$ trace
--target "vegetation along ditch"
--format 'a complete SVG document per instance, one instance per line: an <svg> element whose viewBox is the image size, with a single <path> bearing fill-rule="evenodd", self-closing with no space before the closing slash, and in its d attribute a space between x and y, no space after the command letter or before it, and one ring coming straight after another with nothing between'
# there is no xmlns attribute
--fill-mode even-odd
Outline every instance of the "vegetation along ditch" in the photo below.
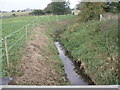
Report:
<svg viewBox="0 0 120 90"><path fill-rule="evenodd" d="M63 31L60 35L60 43L61 43L63 48L66 50L67 54L68 55L70 56L72 61L76 63L75 66L77 67L78 66L82 71L85 75L89 76L94 83L98 85L104 84L111 85L118 84L119 82L119 75L118 70L119 66L117 52L118 54L118 47L117 43L118 39L117 40L118 32L118 25L117 21L113 19L114 20L102 21L89 21L86 23L75 23L68 26L64 29L61 31ZM78 71L80 71L79 69ZM76 65L77 63L77 66Z"/></svg>
<svg viewBox="0 0 120 90"><path fill-rule="evenodd" d="M57 29L55 35L56 33L55 37L56 35L55 45L59 53L59 55L63 64L64 64L64 68L66 76L68 80L71 84L72 85L94 85L94 82L84 73L82 69L84 68L79 69L81 68L78 67L82 66L77 62L74 62L70 59L72 59L70 54L65 49L64 51L62 44L61 46L60 39L61 29Z"/></svg>

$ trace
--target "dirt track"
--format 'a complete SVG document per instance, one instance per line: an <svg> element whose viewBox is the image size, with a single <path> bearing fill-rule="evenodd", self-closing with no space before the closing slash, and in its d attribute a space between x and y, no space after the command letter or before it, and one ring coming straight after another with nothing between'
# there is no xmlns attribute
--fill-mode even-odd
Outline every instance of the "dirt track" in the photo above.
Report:
<svg viewBox="0 0 120 90"><path fill-rule="evenodd" d="M49 39L45 34L45 30L44 25L41 26L36 28L38 29L35 30L35 34L31 37L33 37L33 39L29 41L27 49L26 48L27 55L24 55L21 61L21 65L20 65L19 69L22 74L20 76L16 76L13 82L14 82L15 85L60 85L60 79L61 77L59 73L55 68L53 64L55 63L50 61L52 60L49 56L48 58L49 54L46 49L46 48L49 43L49 42L48 38Z"/></svg>

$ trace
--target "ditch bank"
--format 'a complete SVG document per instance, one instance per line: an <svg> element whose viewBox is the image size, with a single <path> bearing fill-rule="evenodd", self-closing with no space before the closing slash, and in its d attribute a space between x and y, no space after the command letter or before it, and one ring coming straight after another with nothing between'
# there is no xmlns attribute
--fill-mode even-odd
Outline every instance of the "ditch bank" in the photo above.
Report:
<svg viewBox="0 0 120 90"><path fill-rule="evenodd" d="M112 23L111 21L95 21L83 23L74 23L61 28L62 30L61 34L58 36L60 40L59 40L62 45L62 46L66 51L66 55L70 56L71 60L74 62L78 63L78 68L82 69L83 72L89 76L96 85L118 85L120 80L119 79L119 75L120 77L118 70L119 70L118 57L118 45L117 39L118 41L117 34L117 23L114 23L112 19ZM79 69L78 71L80 71Z"/></svg>
<svg viewBox="0 0 120 90"><path fill-rule="evenodd" d="M60 57L62 62L64 65L64 69L68 80L71 84L72 85L95 85L95 84L91 79L89 76L84 73L84 67L83 67L81 62L74 62L70 59L72 59L72 57L69 52L64 49L63 50L63 46L60 41L60 34L62 33L61 30L62 29L58 29L57 31L56 29L56 38L55 45L58 50L59 54Z"/></svg>

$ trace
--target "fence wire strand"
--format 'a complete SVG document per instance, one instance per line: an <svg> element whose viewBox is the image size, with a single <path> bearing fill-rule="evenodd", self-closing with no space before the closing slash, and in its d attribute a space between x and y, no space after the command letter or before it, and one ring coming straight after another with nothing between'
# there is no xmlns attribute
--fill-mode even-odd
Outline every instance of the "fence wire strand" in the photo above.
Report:
<svg viewBox="0 0 120 90"><path fill-rule="evenodd" d="M2 38L0 41L1 42L5 39Z"/></svg>
<svg viewBox="0 0 120 90"><path fill-rule="evenodd" d="M24 29L24 27L21 28L7 36L4 38L7 38L11 36L20 31Z"/></svg>
<svg viewBox="0 0 120 90"><path fill-rule="evenodd" d="M0 52L4 49L2 48L1 50L0 48Z"/></svg>
<svg viewBox="0 0 120 90"><path fill-rule="evenodd" d="M10 47L8 50L9 50L17 44L26 34L25 34L20 38L11 46Z"/></svg>
<svg viewBox="0 0 120 90"><path fill-rule="evenodd" d="M5 54L2 54L0 58L1 59Z"/></svg>
<svg viewBox="0 0 120 90"><path fill-rule="evenodd" d="M43 19L44 19L45 16L38 17L34 19L33 21L25 25L23 27L8 35L9 36L3 37L0 39L0 43L3 43L5 39L4 38L8 39L9 40L8 43L9 44L9 41L11 41L11 38L14 39L14 38L12 38L11 36L13 35L16 35L18 33L18 35L19 37L18 37L19 39L16 40L13 40L12 42L15 42L11 45L11 42L9 48L8 48L8 53L9 53L9 55L11 56L10 54L12 54L15 53L14 50L13 53L12 53L12 50L11 49L14 47L15 45L18 44L18 42L20 42L23 39L23 37L25 37L26 36L26 33L30 34L29 38L31 38L32 37L31 32L33 32L34 29L36 29L36 27L38 24L45 23L46 21L44 21ZM6 56L6 51L3 51L3 50L6 50L6 48L2 48L0 50L0 52L3 51L3 53L1 53L1 55L0 55L0 60L4 55L6 59L7 56ZM48 23L49 21L55 21L51 19L50 16L48 21ZM27 28L28 30L27 30L28 32L26 32L26 25L28 28ZM23 35L22 33L24 33ZM24 31L24 32L21 32ZM22 37L21 34L22 34ZM40 22L40 21L42 21ZM43 20L43 21L42 20ZM11 38L10 38L11 37ZM7 43L7 42L6 42ZM11 51L10 51L11 50Z"/></svg>

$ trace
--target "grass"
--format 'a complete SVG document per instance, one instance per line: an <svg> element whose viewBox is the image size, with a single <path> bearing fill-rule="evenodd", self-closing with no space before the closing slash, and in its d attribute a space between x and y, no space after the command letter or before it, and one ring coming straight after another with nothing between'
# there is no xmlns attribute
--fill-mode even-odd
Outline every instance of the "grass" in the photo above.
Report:
<svg viewBox="0 0 120 90"><path fill-rule="evenodd" d="M61 34L60 38L61 36L60 40L66 50L67 51L68 51L73 58L71 59L74 61L80 62L83 64L81 64L84 68L84 72L98 85L116 85L120 84L118 77L119 77L118 70L119 65L118 64L118 42L118 23L116 19L111 19L113 20L99 21L92 21L85 23L81 23L77 22L70 25L63 30L65 31Z"/></svg>
<svg viewBox="0 0 120 90"><path fill-rule="evenodd" d="M47 45L46 49L49 53L48 58L49 56L52 60L50 61L55 63L55 65L53 65L56 69L58 73L59 71L60 76L61 74L60 85L69 85L71 84L67 81L65 72L64 71L64 65L61 61L60 57L58 56L58 52L54 44L54 41L51 37L51 35L50 37L48 33L45 34L49 37L49 45Z"/></svg>
<svg viewBox="0 0 120 90"><path fill-rule="evenodd" d="M25 27L23 28L18 32L14 34L7 38L8 48L9 48L13 45L14 45L9 51L9 57L11 69L9 70L11 71L7 70L6 64L6 60L5 51L4 42L2 43L2 47L0 48L3 48L2 53L3 55L4 53L3 59L2 57L2 62L3 66L2 64L3 77L12 77L16 74L19 74L19 70L18 72L17 67L19 66L19 62L23 55L25 55L26 40L26 36L24 36L15 46L14 43L18 40L20 40L18 39L22 37L21 36L25 35L26 30ZM27 24L30 23L30 25L28 27L29 37L31 33L32 35L33 33L33 27L32 23L33 23L32 21L36 19L35 24L36 22L36 24L35 28L38 24L39 25L46 23L50 23L56 21L57 16L49 16L49 19L48 16L19 16L17 17L3 18L2 21L2 37L5 37L16 31ZM62 16L58 16L58 20L66 20L71 18L71 16L67 15L69 16L60 15Z"/></svg>
<svg viewBox="0 0 120 90"><path fill-rule="evenodd" d="M7 38L8 47L9 51L9 56L10 64L11 68L9 72L7 69L6 65L6 61L5 50L4 41L2 46L3 50L2 50L4 57L3 55L3 60L2 64L3 62L2 68L3 72L3 76L9 76L9 77L13 75L16 71L16 73L19 71L15 70L15 69L19 62L18 63L18 59L20 59L23 54L24 52L25 54L24 50L26 45L25 44L26 39L25 36L26 30L25 32L25 27L22 26L26 26L25 25L32 22L35 18L34 16L27 17L23 17L19 16L21 17L16 17L6 18L2 19L2 37L5 37L20 29L21 27L22 29L20 31L14 34ZM29 26L28 27L29 32L30 30L29 34L31 34L32 27L31 26L33 25L31 25ZM21 40L18 42L16 41L20 39L21 38ZM11 49L10 47L13 45L13 46ZM22 38L21 37L23 36L24 34L24 37ZM16 43L15 45L13 44Z"/></svg>
<svg viewBox="0 0 120 90"><path fill-rule="evenodd" d="M67 81L66 76L64 69L64 65L61 61L60 57L58 55L58 51L54 44L55 40L55 33L56 29L65 27L65 26L69 24L69 23L62 24L64 23L59 24L59 22L54 22L54 21L50 23L47 23L46 26L46 33L44 33L48 36L49 40L49 44L47 48L46 48L47 50L50 54L49 58L50 57L54 60L56 60L52 62L57 63L53 66L58 69L56 70L59 71L59 72L61 76L60 82L61 81L60 85L70 85L70 82ZM73 17L69 16L65 17L67 16L60 16L59 19L61 22L65 22L66 20L70 21L76 16L71 16Z"/></svg>
<svg viewBox="0 0 120 90"><path fill-rule="evenodd" d="M0 38L2 38L2 20L0 20ZM2 76L2 72L1 74L2 68L0 68L0 76ZM0 67L2 67L2 63L0 58ZM0 47L2 47L2 42L0 42ZM2 51L0 51L0 57L2 55Z"/></svg>

